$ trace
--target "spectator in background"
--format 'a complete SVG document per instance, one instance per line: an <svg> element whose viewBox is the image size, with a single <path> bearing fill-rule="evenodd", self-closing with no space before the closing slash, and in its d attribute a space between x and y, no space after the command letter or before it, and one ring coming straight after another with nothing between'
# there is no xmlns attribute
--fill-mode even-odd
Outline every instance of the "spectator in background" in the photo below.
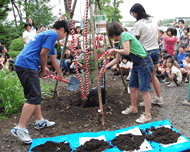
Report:
<svg viewBox="0 0 190 152"><path fill-rule="evenodd" d="M190 44L189 46L190 41L190 37L188 33L189 33L189 27L185 26L187 27L184 27L183 31L184 33L185 34L180 37L180 42L178 43L184 45L185 51L188 52L190 51Z"/></svg>
<svg viewBox="0 0 190 152"><path fill-rule="evenodd" d="M79 34L81 34L80 31L80 26L77 26L75 29L75 34L81 35Z"/></svg>
<svg viewBox="0 0 190 152"><path fill-rule="evenodd" d="M182 75L179 69L175 66L174 65L174 60L171 56L171 58L168 58L166 62L166 73L165 71L164 76L168 78L169 80L169 82L164 83L169 87L175 87L179 85L180 85L180 84L182 80Z"/></svg>
<svg viewBox="0 0 190 152"><path fill-rule="evenodd" d="M41 25L40 28L40 30L41 32L46 31L46 26L45 25Z"/></svg>
<svg viewBox="0 0 190 152"><path fill-rule="evenodd" d="M30 41L31 40L33 39L36 34L36 32L32 31L31 30L31 24L27 22L26 21L24 28L25 26L26 31L23 32L23 37L25 46L24 44L25 47Z"/></svg>
<svg viewBox="0 0 190 152"><path fill-rule="evenodd" d="M31 18L28 18L28 19L27 23L28 21L31 25L31 31L34 31L37 35L38 33L38 29L34 22L35 21Z"/></svg>
<svg viewBox="0 0 190 152"><path fill-rule="evenodd" d="M185 60L183 62L183 68L180 69L180 70L182 74L183 76L183 74L187 74L186 79L185 77L185 82L188 83L189 82L190 68L190 54L189 52L186 56Z"/></svg>
<svg viewBox="0 0 190 152"><path fill-rule="evenodd" d="M178 61L181 69L182 67L183 69L183 63L185 59L187 54L189 53L185 52L185 46L181 44L178 46L178 49L180 53L178 55Z"/></svg>
<svg viewBox="0 0 190 152"><path fill-rule="evenodd" d="M64 61L62 65L62 69L66 71L64 72L67 76L69 74L70 68L70 64L71 66L73 59L74 61L74 57L71 53L69 48L66 48L66 50L64 56Z"/></svg>
<svg viewBox="0 0 190 152"><path fill-rule="evenodd" d="M173 56L175 55L175 51L173 50L177 50L177 39L174 35L174 31L173 28L168 28L167 30L167 34L168 36L163 39L163 49L165 49L169 52L167 53Z"/></svg>
<svg viewBox="0 0 190 152"><path fill-rule="evenodd" d="M0 70L4 68L5 67L8 71L9 67L9 62L5 62L5 60L4 55L0 53Z"/></svg>
<svg viewBox="0 0 190 152"><path fill-rule="evenodd" d="M4 54L5 62L8 62L6 61L12 59L8 53L7 54L7 50L5 46L0 46L0 53Z"/></svg>
<svg viewBox="0 0 190 152"><path fill-rule="evenodd" d="M184 20L179 20L178 22L179 28L177 28L177 37L178 43L180 40L180 38L183 34L184 36L183 28L185 23Z"/></svg>

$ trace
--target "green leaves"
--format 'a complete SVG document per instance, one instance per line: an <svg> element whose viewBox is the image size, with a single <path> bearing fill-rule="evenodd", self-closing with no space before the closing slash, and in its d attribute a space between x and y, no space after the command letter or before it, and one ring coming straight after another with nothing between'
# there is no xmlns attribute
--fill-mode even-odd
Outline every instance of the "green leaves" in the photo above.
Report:
<svg viewBox="0 0 190 152"><path fill-rule="evenodd" d="M10 46L10 50L13 51L19 51L20 52L24 47L24 41L22 37L18 38L17 38L13 40Z"/></svg>
<svg viewBox="0 0 190 152"><path fill-rule="evenodd" d="M21 111L21 109L26 100L24 96L23 88L17 75L15 71L11 72L9 70L3 69L4 70L0 70L0 97L2 100L0 103L0 109L4 109L4 113L6 114L10 114L15 113L19 111ZM50 89L53 89L52 85L53 84L49 83L44 84L41 78L40 80L42 97L47 96L51 97L51 93Z"/></svg>

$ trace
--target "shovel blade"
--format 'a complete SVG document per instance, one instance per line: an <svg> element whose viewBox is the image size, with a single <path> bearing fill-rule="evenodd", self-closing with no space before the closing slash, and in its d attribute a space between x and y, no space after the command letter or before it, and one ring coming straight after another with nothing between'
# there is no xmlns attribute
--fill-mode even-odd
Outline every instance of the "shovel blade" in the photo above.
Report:
<svg viewBox="0 0 190 152"><path fill-rule="evenodd" d="M69 81L67 89L73 91L79 90L78 89L80 86L80 81L78 80L79 79L73 76L72 75Z"/></svg>

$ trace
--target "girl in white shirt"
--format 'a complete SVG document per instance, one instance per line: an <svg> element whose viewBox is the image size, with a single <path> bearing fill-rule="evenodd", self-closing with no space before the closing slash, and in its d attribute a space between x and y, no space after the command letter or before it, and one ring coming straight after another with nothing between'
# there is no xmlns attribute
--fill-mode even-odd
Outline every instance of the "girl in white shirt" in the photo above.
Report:
<svg viewBox="0 0 190 152"><path fill-rule="evenodd" d="M25 45L23 46L26 46L30 41L31 40L33 39L36 34L36 32L32 31L31 30L31 24L27 22L26 21L24 28L25 26L26 31L23 32L23 37Z"/></svg>

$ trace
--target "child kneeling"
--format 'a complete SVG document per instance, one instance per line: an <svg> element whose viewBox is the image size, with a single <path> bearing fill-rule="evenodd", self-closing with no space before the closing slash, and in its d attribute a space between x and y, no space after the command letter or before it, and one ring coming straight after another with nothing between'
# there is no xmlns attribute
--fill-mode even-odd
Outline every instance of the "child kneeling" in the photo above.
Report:
<svg viewBox="0 0 190 152"><path fill-rule="evenodd" d="M164 76L168 78L169 80L169 82L165 83L168 87L173 87L177 86L181 83L182 79L182 75L180 70L175 66L174 65L174 60L171 56L171 58L168 58L166 62L166 68L167 66L166 71L164 74Z"/></svg>

